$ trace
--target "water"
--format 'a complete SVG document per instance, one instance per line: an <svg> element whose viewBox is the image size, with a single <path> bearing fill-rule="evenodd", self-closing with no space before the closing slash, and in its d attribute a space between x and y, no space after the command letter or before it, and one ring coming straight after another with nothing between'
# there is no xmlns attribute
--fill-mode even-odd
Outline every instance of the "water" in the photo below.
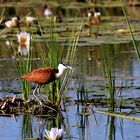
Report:
<svg viewBox="0 0 140 140"><path fill-rule="evenodd" d="M79 112L75 109L75 105L72 105L67 107L67 114L63 113L66 115L64 121L64 126L66 126L66 132L64 136L64 139L75 140L99 140L103 139L108 140L116 139L123 140L130 140L139 139L140 135L139 134L139 122L134 121L125 119L121 119L112 117L105 115L95 113L95 114L91 113L90 116L86 116L78 115ZM31 136L37 138L37 137L41 137L43 135L43 131L44 129L51 120L47 119L40 119L34 116L28 116L30 121L27 122L30 123L30 127L26 126L24 129L23 124L23 119L27 118L27 116L26 115L14 116L11 115L11 117L6 117L1 116L0 119L0 126L1 124L0 133L0 139L5 140L19 140L23 138L24 136L27 138ZM136 116L139 117L139 115Z"/></svg>
<svg viewBox="0 0 140 140"><path fill-rule="evenodd" d="M109 117L106 115L96 114L96 113L93 115L82 117L84 116L78 116L76 111L72 115L75 117L71 118L69 115L69 118L71 126L71 132L73 137L72 140L77 139L89 140L93 140L97 139L99 140L103 139L108 140L114 139L125 140L129 139L130 140L139 139L139 131L138 133L139 127L139 123L137 122L132 121L128 120ZM76 122L76 125L83 125L83 127L82 128L78 128L74 127L75 125ZM137 131L132 131L135 130Z"/></svg>
<svg viewBox="0 0 140 140"><path fill-rule="evenodd" d="M80 90L83 88L86 90L85 95L85 99L94 99L95 97L99 98L100 96L104 98L106 94L106 90L104 88L104 79L102 75L101 59L103 50L106 46L105 39L110 40L108 47L111 47L107 53L109 54L109 61L113 66L113 70L115 73L116 82L116 86L120 88L121 86L125 87L122 90L121 96L124 99L132 98L137 100L140 96L139 94L140 76L140 67L139 62L136 57L136 54L132 45L130 41L130 37L125 37L129 34L123 35L125 34L117 34L118 38L115 38L114 34L109 35L108 29L112 31L116 31L120 26L115 25L115 29L114 26L107 22L106 27L102 26L101 27L100 36L96 40L94 36L92 37L81 37L77 48L75 60L74 59L75 70L72 76L67 94L67 96L69 97L61 108L67 110L62 112L64 118L62 121L59 117L53 118L49 118L37 115L35 116L26 114L14 115L5 114L0 116L0 140L19 140L27 138L34 138L43 137L43 132L45 128L49 129L53 126L59 126L65 130L64 139L73 140L132 140L136 140L140 138L139 129L139 122L126 119L122 119L101 114L92 112L95 110L107 110L107 108L100 105L96 106L92 103L76 103L75 100L78 101L78 96L81 98ZM6 38L0 41L0 97L4 97L8 95L14 96L16 91L19 92L18 96L20 96L21 90L21 85L13 59L13 54L11 54L11 47L5 44ZM118 23L118 19L122 14L121 8L115 7L100 7L96 8L103 13L103 25L108 17L110 22L114 20ZM19 10L20 7L16 7L16 11L14 8L6 8L6 15L10 15L10 11L13 11L11 16L19 14L23 17L27 14L27 11L32 11L34 16L35 15L39 16L43 19L42 13L39 8L35 10L36 5L26 5L27 7L22 7L22 10ZM36 68L40 63L40 48L46 47L41 39L39 43L40 36L35 36L33 44L33 58L34 56L33 67ZM73 26L73 20L66 17L70 16L75 18L75 14L78 8L72 9L68 9L62 8L61 12L64 10L63 16L65 16L64 21L72 23L69 28ZM139 19L139 8L135 7L127 7L127 11L130 17L135 17L135 19ZM11 39L16 51L18 48L18 44L14 36L14 38ZM86 9L76 15L77 16L86 15L88 10ZM127 113L134 110L130 108L121 109L122 112ZM121 21L121 27L126 27L124 20ZM59 38L61 41L59 42L61 47L66 43ZM131 114L131 116L140 117L138 112L135 114ZM58 31L63 30L67 30L62 28L57 28ZM77 18L78 22L81 21L82 18ZM64 53L67 49L67 47L64 47ZM135 109L139 111L139 105ZM64 41L65 37L60 35ZM138 41L138 48L140 48L140 44ZM88 29L86 27L85 31L86 33ZM116 108L117 112L120 109ZM67 27L66 23L63 24ZM48 51L46 48L43 50ZM128 106L132 106L129 103ZM114 18L109 17L113 16Z"/></svg>

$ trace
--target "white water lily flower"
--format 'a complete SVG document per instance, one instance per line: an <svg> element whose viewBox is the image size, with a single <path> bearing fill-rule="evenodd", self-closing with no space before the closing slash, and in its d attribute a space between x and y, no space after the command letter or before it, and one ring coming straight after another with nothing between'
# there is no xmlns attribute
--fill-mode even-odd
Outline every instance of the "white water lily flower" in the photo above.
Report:
<svg viewBox="0 0 140 140"><path fill-rule="evenodd" d="M26 45L28 48L30 44L30 34L26 32L22 32L19 34L17 34L18 40L20 47L22 45Z"/></svg>
<svg viewBox="0 0 140 140"><path fill-rule="evenodd" d="M60 140L62 137L64 133L63 129L53 128L52 127L50 131L45 129L45 137L46 137L50 140Z"/></svg>
<svg viewBox="0 0 140 140"><path fill-rule="evenodd" d="M29 52L30 42L30 34L26 32L22 32L19 34L17 34L18 41L19 45L18 50L18 54L20 54L26 56L27 56L28 52Z"/></svg>
<svg viewBox="0 0 140 140"><path fill-rule="evenodd" d="M29 52L29 48L25 45L21 45L21 47L19 44L18 51L19 56L20 55L27 56Z"/></svg>

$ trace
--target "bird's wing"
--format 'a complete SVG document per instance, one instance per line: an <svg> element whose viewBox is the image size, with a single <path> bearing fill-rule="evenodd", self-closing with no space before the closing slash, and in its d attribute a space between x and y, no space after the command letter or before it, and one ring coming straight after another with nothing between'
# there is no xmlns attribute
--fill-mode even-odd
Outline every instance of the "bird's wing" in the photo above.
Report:
<svg viewBox="0 0 140 140"><path fill-rule="evenodd" d="M54 80L55 80L55 76L54 72L55 74L55 69L48 67L46 68L40 68L26 74L21 77L21 78L26 80L32 82L43 84L48 83Z"/></svg>

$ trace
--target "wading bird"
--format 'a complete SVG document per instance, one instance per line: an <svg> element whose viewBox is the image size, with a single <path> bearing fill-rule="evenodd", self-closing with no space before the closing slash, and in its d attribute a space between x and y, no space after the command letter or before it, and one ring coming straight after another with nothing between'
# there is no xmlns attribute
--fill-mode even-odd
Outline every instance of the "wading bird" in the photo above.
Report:
<svg viewBox="0 0 140 140"><path fill-rule="evenodd" d="M8 28L12 28L17 27L20 32L20 27L19 22L20 18L17 16L12 18L11 19L6 21L5 24L6 27Z"/></svg>
<svg viewBox="0 0 140 140"><path fill-rule="evenodd" d="M37 18L30 16L26 16L25 19L26 25L29 26L30 26L30 24L37 20Z"/></svg>
<svg viewBox="0 0 140 140"><path fill-rule="evenodd" d="M47 18L51 17L53 14L51 10L51 8L50 10L47 4L45 4L44 7L44 16Z"/></svg>
<svg viewBox="0 0 140 140"><path fill-rule="evenodd" d="M33 92L33 96L34 94L39 101L41 105L42 104L41 102L35 94L36 92L37 94L37 90L39 90L41 86L41 85L46 84L48 84L53 81L59 79L62 75L65 69L70 68L68 69L73 69L73 68L63 63L61 63L59 64L57 69L50 67L40 68L33 70L33 71L26 74L21 77L23 79L28 80L26 81L37 83L37 85Z"/></svg>
<svg viewBox="0 0 140 140"><path fill-rule="evenodd" d="M92 25L96 25L97 26L96 33L96 38L98 36L99 28L101 17L101 13L99 12L95 12L93 16L92 13L88 13L89 21L89 36L91 36L91 29Z"/></svg>

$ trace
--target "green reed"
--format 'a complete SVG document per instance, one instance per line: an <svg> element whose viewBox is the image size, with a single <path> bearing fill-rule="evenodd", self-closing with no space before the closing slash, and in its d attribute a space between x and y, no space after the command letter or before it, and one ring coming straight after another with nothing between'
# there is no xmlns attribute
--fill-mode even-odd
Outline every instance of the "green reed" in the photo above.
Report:
<svg viewBox="0 0 140 140"><path fill-rule="evenodd" d="M107 115L114 117L118 117L118 118L131 120L140 122L140 118L138 117L128 116L120 114L114 113L103 111L98 110L94 110L95 114L96 113Z"/></svg>
<svg viewBox="0 0 140 140"><path fill-rule="evenodd" d="M26 57L22 54L19 54L18 49L17 51L17 47L11 45L11 54L12 58L14 55L13 62L18 72L18 77L20 77L24 74L32 70L32 49L30 44L29 48L29 51ZM28 100L30 95L30 90L31 88L30 83L24 80L21 80L21 84L22 96L23 100ZM31 42L30 43L31 45Z"/></svg>
<svg viewBox="0 0 140 140"><path fill-rule="evenodd" d="M76 50L79 38L80 32L82 27L82 23L81 22L81 27L79 28L79 32L75 32L74 29L75 31L75 27L73 28L73 32L72 32L70 37L71 39L70 41L69 39L68 45L69 43L68 47L68 51L67 49L65 60L67 64L68 62L70 66L73 66L74 62L75 54L76 54ZM68 87L68 86L70 79L72 73L74 69L72 70L67 70L65 74L64 73L63 77L61 81L61 85L60 88L58 92L59 97L57 101L60 105L61 99L61 94L63 94L61 93L66 94Z"/></svg>
<svg viewBox="0 0 140 140"><path fill-rule="evenodd" d="M50 36L48 46L48 54L49 62L49 66L56 68L57 68L58 64L59 63L61 59L60 56L63 54L58 54L60 46L59 45L56 41L57 38L54 34L55 23L53 19L51 19L50 24L51 24L50 31ZM59 81L54 81L50 83L49 88L48 96L50 101L51 101L51 103L55 104L57 97L57 92L59 84Z"/></svg>
<svg viewBox="0 0 140 140"><path fill-rule="evenodd" d="M85 101L88 100L87 85L86 79L85 75L83 75L85 72L84 66L86 62L81 60L84 59L80 57L79 59L78 57L77 63L80 64L77 68L76 71L77 69L76 73L78 76L79 77L80 75L80 80L78 77L77 80L78 85L77 94L77 100L83 104L84 103L85 105ZM81 56L85 56L85 54L81 54ZM83 53L85 53L84 51Z"/></svg>
<svg viewBox="0 0 140 140"><path fill-rule="evenodd" d="M49 117L45 123L45 126L46 130L49 130L53 127L57 128L55 127L60 128L62 128L60 127L65 126L64 120L62 119L62 115L61 117L59 113L58 112L56 117L55 115L55 117L50 119Z"/></svg>
<svg viewBox="0 0 140 140"><path fill-rule="evenodd" d="M133 46L137 55L137 58L140 62L140 53L138 48L137 45L133 32L131 25L129 21L129 18L128 17L125 9L123 0L120 0L122 8L123 13L127 24L129 29L132 40Z"/></svg>
<svg viewBox="0 0 140 140"><path fill-rule="evenodd" d="M116 131L115 122L116 121L115 117L109 116L107 118L106 131L106 135L105 139L112 140L116 139L115 138L115 129ZM107 135L108 133L108 138L107 139ZM108 131L109 131L110 132L108 132Z"/></svg>
<svg viewBox="0 0 140 140"><path fill-rule="evenodd" d="M50 32L49 41L48 43L45 39L47 50L48 50L47 54L42 56L42 58L41 59L41 60L45 60L46 58L43 57L44 56L48 56L49 62L45 61L42 62L47 62L42 64L45 66L50 66L56 68L60 62L64 62L71 66L73 65L74 58L79 37L79 31L78 33L73 30L70 37L71 39L67 41L67 38L66 41L66 45L68 46L61 45L61 47L59 43L58 42L58 37L55 33L54 30L57 24L52 17L52 19L50 19L50 26L49 30ZM62 94L62 93L66 93L66 89L68 88L68 85L72 71L67 69L63 75L60 80L56 80L52 82L48 85L46 85L46 88L45 93L46 97L45 100L51 102L51 103L56 105L59 106L61 102ZM66 47L67 48L65 54L64 53L64 47ZM44 52L43 50L40 52Z"/></svg>
<svg viewBox="0 0 140 140"><path fill-rule="evenodd" d="M27 58L27 60L22 56L19 57L18 71L20 76L20 77L24 74L32 70L32 53L31 46L28 48L30 48L29 51ZM24 80L21 81L22 91L22 96L24 100L28 100L30 95L30 90L31 88L30 83Z"/></svg>
<svg viewBox="0 0 140 140"><path fill-rule="evenodd" d="M114 65L114 61L111 59L115 59L113 58L115 55L115 51L113 47L111 46L107 46L109 45L105 46L102 49L102 60L101 58L102 62L101 60L102 64L101 62L102 66L102 70L103 76L105 80L105 86L108 94L107 97L109 108L109 110L114 112L115 97L116 93L115 84L115 72L113 72L113 68L115 67Z"/></svg>
<svg viewBox="0 0 140 140"><path fill-rule="evenodd" d="M33 136L33 129L32 116L28 114L27 115L23 115L22 120L22 130L21 135L23 139L30 138L34 137Z"/></svg>

